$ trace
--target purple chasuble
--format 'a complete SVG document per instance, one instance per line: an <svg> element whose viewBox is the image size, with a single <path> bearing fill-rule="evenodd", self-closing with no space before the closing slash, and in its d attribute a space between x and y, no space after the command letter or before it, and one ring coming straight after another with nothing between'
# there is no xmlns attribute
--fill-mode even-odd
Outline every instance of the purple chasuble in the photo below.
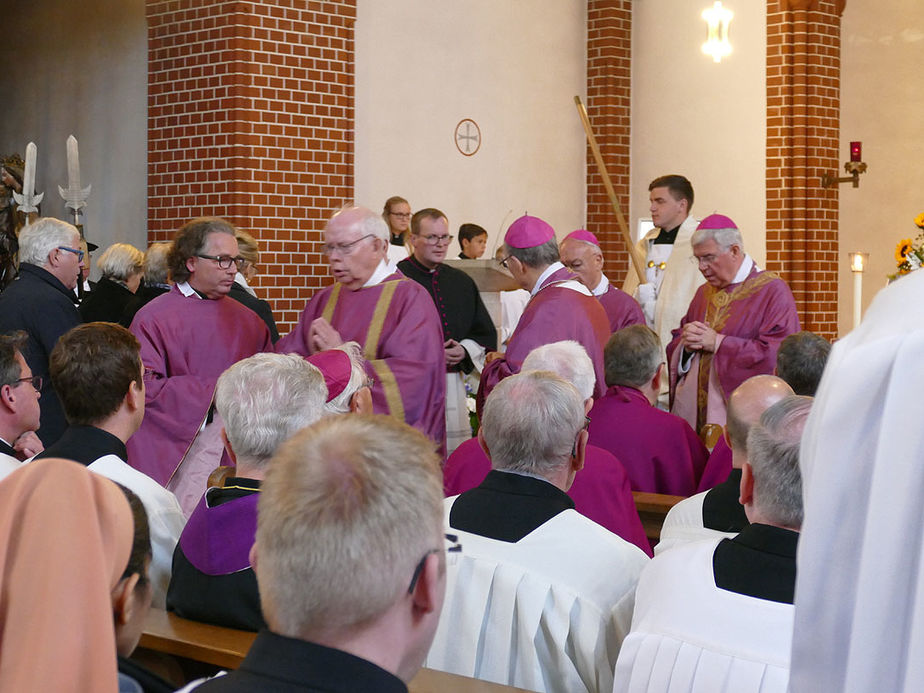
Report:
<svg viewBox="0 0 924 693"><path fill-rule="evenodd" d="M754 265L747 278L742 282L718 289L706 283L700 286L678 328L673 330L673 340L665 347L670 370L670 392L672 409L678 381L684 378L697 378L698 430L705 422L710 374L714 369L725 403L732 391L748 378L760 374L772 374L776 364L776 355L780 344L785 337L800 330L800 324L793 296L787 284L773 272L761 271ZM723 337L715 353L699 352L699 369L694 366L685 375L677 372L681 353L680 343L683 325L694 321L704 322Z"/></svg>
<svg viewBox="0 0 924 693"><path fill-rule="evenodd" d="M589 443L609 451L621 461L628 475L633 491L688 496L694 492L702 474L709 452L685 420L652 406L642 392L632 387L612 386L594 405L590 413Z"/></svg>
<svg viewBox="0 0 924 693"><path fill-rule="evenodd" d="M604 293L596 297L604 309L609 320L610 332L612 333L631 325L638 324L645 324L644 314L639 304L633 297L610 284Z"/></svg>
<svg viewBox="0 0 924 693"><path fill-rule="evenodd" d="M152 300L135 315L130 328L141 344L141 359L146 370L145 414L141 427L127 442L129 464L165 486L177 470L208 413L217 379L231 365L256 353L274 350L269 330L256 313L229 297L213 300L202 299L195 296L185 297L175 285L170 291Z"/></svg>
<svg viewBox="0 0 924 693"><path fill-rule="evenodd" d="M696 491L697 493L708 490L726 481L733 467L732 454L723 434L718 440L706 463L705 469Z"/></svg>
<svg viewBox="0 0 924 693"><path fill-rule="evenodd" d="M422 286L398 273L394 273L376 285L352 291L337 283L320 291L310 299L292 332L277 342L277 353L294 352L306 357L315 351L309 344L309 330L314 319L323 317L336 329L344 340L358 342L367 360L367 372L374 380L372 394L374 413L389 414L420 430L445 449L445 360L441 322L431 297Z"/></svg>
<svg viewBox="0 0 924 693"><path fill-rule="evenodd" d="M487 364L483 370L478 395L478 412L482 410L483 404L490 392L503 378L519 372L526 357L536 347L564 340L575 340L585 348L594 365L596 379L594 398L599 397L605 391L603 361L603 349L610 336L609 320L600 302L593 296L555 285L576 278L567 268L562 268L550 275L543 283L539 291L531 297L508 343L504 356Z"/></svg>
<svg viewBox="0 0 924 693"><path fill-rule="evenodd" d="M254 543L257 524L257 507L260 493L254 493L228 501L214 507L208 507L205 493L191 515L180 537L179 541L183 554L198 571L211 576L227 575L251 567L249 553Z"/></svg>
<svg viewBox="0 0 924 693"><path fill-rule="evenodd" d="M652 550L636 509L628 477L620 461L606 451L591 445L587 445L584 468L577 473L568 494L574 502L577 512L637 546L651 556ZM479 485L491 469L491 463L475 437L462 443L449 457L444 468L444 492L447 497L460 494Z"/></svg>

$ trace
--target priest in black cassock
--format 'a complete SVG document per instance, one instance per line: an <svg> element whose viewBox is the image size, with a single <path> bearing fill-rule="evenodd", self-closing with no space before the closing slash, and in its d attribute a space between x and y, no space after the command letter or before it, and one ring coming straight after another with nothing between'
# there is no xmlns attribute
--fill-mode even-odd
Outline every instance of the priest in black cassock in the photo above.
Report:
<svg viewBox="0 0 924 693"><path fill-rule="evenodd" d="M399 270L406 276L422 285L430 294L440 315L443 330L447 375L446 421L447 425L447 454L471 436L463 375L474 372L478 376L484 364L485 352L496 350L497 336L495 327L482 301L474 281L464 272L443 263L453 237L448 233L449 225L446 215L434 208L425 208L412 216L410 242L414 254L398 263Z"/></svg>

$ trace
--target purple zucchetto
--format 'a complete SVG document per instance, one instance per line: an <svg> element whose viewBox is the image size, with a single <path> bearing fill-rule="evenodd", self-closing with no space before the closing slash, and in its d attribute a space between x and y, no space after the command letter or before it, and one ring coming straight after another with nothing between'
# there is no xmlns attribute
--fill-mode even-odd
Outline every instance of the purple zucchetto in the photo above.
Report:
<svg viewBox="0 0 924 693"><path fill-rule="evenodd" d="M321 351L306 357L307 361L319 369L322 374L328 390L327 402L331 401L342 393L348 384L352 375L352 363L349 356L343 351L339 349Z"/></svg>
<svg viewBox="0 0 924 693"><path fill-rule="evenodd" d="M711 214L704 218L698 225L696 230L705 229L739 229L732 219L724 215L718 214Z"/></svg>
<svg viewBox="0 0 924 693"><path fill-rule="evenodd" d="M569 240L578 240L593 244L595 246L600 247L599 241L593 233L583 229L579 229L571 232L563 240L563 242Z"/></svg>
<svg viewBox="0 0 924 693"><path fill-rule="evenodd" d="M536 217L524 215L513 222L506 232L504 239L505 245L512 248L530 248L542 245L555 237L554 229L546 222Z"/></svg>

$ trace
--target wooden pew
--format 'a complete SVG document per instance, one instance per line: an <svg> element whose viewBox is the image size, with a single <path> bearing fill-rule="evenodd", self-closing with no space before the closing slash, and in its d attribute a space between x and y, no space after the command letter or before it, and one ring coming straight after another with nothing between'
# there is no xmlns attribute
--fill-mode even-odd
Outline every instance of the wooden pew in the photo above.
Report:
<svg viewBox="0 0 924 693"><path fill-rule="evenodd" d="M685 497L681 496L638 492L633 492L634 501L643 526L647 536L654 546L660 538L660 533L665 517L670 509Z"/></svg>
<svg viewBox="0 0 924 693"><path fill-rule="evenodd" d="M138 647L227 669L236 668L243 659L257 634L187 620L160 609L151 608ZM410 693L524 693L520 689L423 668L409 684Z"/></svg>

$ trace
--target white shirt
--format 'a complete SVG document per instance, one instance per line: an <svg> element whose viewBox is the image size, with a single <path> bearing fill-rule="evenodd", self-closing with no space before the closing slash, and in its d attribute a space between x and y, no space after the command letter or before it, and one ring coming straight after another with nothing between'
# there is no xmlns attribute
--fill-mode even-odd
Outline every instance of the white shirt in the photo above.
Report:
<svg viewBox="0 0 924 693"><path fill-rule="evenodd" d="M152 559L149 571L149 576L154 590L153 605L158 608L164 608L167 588L169 584L172 568L173 553L185 523L185 518L175 496L151 478L130 466L115 455L106 455L88 465L88 469L128 488L138 496L144 506L148 516L152 548Z"/></svg>
<svg viewBox="0 0 924 693"><path fill-rule="evenodd" d="M385 260L381 260L373 273L363 286L363 288L374 286L379 284L387 277L397 271L396 266L393 267L385 262Z"/></svg>

